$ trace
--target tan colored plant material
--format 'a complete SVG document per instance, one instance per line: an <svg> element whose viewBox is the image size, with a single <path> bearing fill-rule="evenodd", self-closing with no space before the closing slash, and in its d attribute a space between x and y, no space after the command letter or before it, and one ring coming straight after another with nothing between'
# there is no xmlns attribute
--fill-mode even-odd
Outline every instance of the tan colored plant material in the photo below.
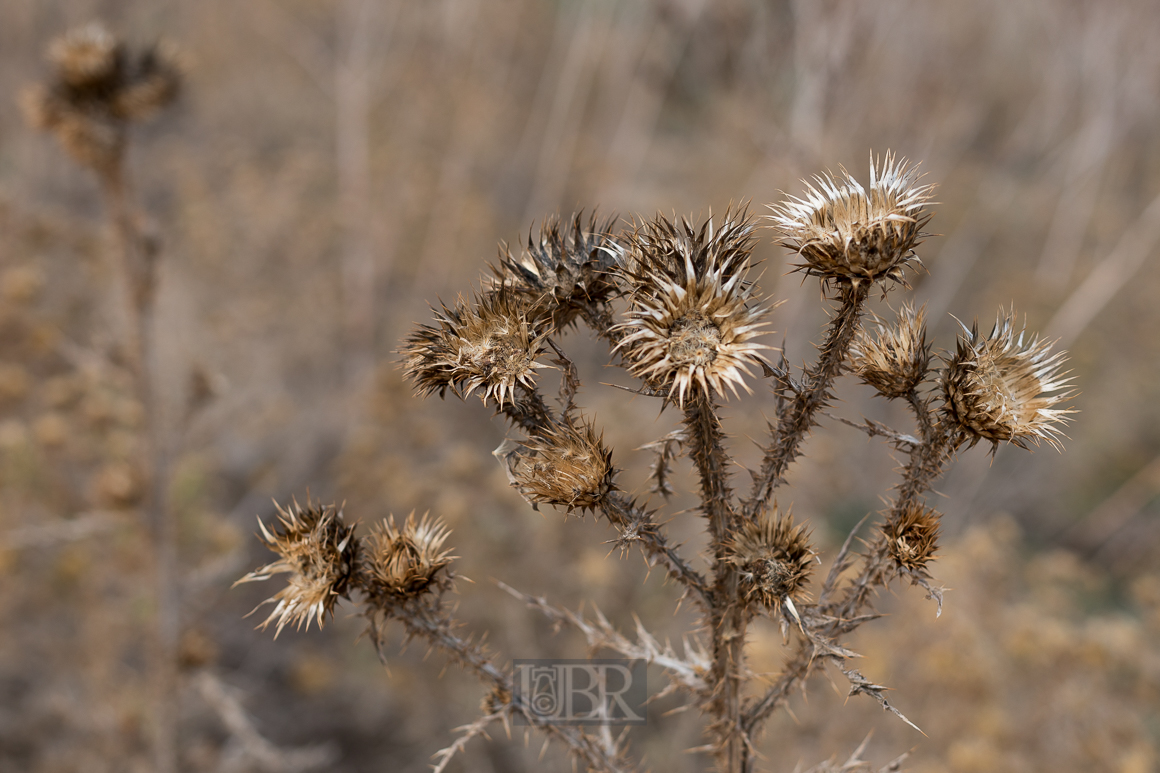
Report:
<svg viewBox="0 0 1160 773"><path fill-rule="evenodd" d="M552 606L547 600L507 589L554 623L575 628L593 650L646 661L666 671L670 688L704 717L704 743L693 750L713 755L720 772L750 773L764 724L812 675L830 667L849 682L851 695L865 695L913 727L887 696L888 689L851 667L848 639L859 626L877 617L872 606L879 593L900 577L924 589L942 608L943 592L932 577L941 517L923 498L967 441L1045 439L1054 444L1068 394L1058 370L1062 358L1002 321L988 339L972 331L933 371L923 311L905 303L894 322L869 333L862 324L872 288L898 285L928 222L931 185L920 185L915 169L887 154L864 187L848 175L819 177L804 197L775 206L774 222L785 243L806 261L798 267L819 278L834 304L814 362L795 374L784 355L772 363L761 340L771 308L749 278L756 226L743 209L697 223L658 216L611 235L609 224L573 217L567 233L552 219L517 259L505 249L493 283L477 296L436 312L436 324L418 326L402 347L403 367L421 395L479 392L517 432L495 451L514 486L531 505L593 512L614 531L613 545L640 549L696 607L699 619L682 654L659 642L641 622L631 634L620 631L597 611L589 617ZM391 526L364 541L362 567L342 589L364 610L377 645L382 624L396 622L483 680L489 691L482 715L436 756L439 771L490 725L519 717L565 747L587 771L635 771L626 736L557 724L520 698L510 677L479 642L458 636L454 612L441 598L449 583L444 530L410 522L402 530ZM875 422L840 421L884 440L906 457L881 519L856 554L860 523L833 557L827 575L810 587L817 557L807 522L798 522L772 498L831 402L835 380L851 370L889 399L900 399L913 414L915 429L904 433ZM616 487L614 457L594 416L580 419L578 371L562 348L561 330L583 321L640 384L628 391L680 412L681 428L641 447L655 452L650 491L668 496L678 478L671 472L679 456L691 463L707 540L702 556L688 556L670 542L655 510ZM747 494L735 492L735 463L721 424L720 401L747 391L760 370L770 387L771 418ZM779 623L788 643L784 666L771 683L756 680L747 665L748 626L761 615ZM549 349L560 374L560 410L550 408L535 373ZM323 574L323 586L335 589L338 574ZM931 396L942 386L945 407ZM862 766L859 749L848 764Z"/></svg>
<svg viewBox="0 0 1160 773"><path fill-rule="evenodd" d="M888 153L879 164L871 158L869 187L864 187L843 168L839 177L828 173L814 177L814 184L808 184L805 198L791 197L773 209L772 221L783 236L782 244L796 252L804 261L796 268L824 280L848 281L856 285L890 280L905 285L903 270L915 257L913 251L925 235L921 230L932 216L926 208L933 192L933 185L919 185L918 169Z"/></svg>
<svg viewBox="0 0 1160 773"><path fill-rule="evenodd" d="M1058 449L1063 427L1072 411L1056 407L1074 396L1068 375L1062 368L1067 358L1064 352L1051 353L1051 343L1028 335L1022 326L1016 331L1015 314L1001 312L989 336L980 336L976 322L970 329L963 325L956 352L949 358L942 383L947 417L972 445L980 440L989 440L996 446L1002 441L1024 447L1044 441Z"/></svg>

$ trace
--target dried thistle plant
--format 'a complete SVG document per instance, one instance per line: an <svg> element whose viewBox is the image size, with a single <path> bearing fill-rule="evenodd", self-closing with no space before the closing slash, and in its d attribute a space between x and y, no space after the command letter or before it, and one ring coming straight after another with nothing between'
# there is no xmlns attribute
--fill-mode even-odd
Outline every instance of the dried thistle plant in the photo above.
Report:
<svg viewBox="0 0 1160 773"><path fill-rule="evenodd" d="M436 312L436 324L417 327L402 347L403 366L421 396L477 393L519 432L496 451L514 487L532 504L593 513L608 524L623 550L639 548L696 606L701 621L681 656L640 626L632 636L617 630L599 612L591 619L514 590L510 592L555 622L576 628L593 648L645 660L664 669L677 693L704 716L705 743L695 750L713 754L718 771L741 773L754 770L756 745L765 724L811 676L831 665L850 682L850 695L867 695L911 725L877 684L850 666L849 636L874 617L873 599L895 579L906 578L942 606L942 591L931 574L937 556L941 516L923 497L960 450L982 439L1022 446L1043 440L1057 447L1071 392L1061 368L1066 356L1022 332L1003 314L990 337L969 328L954 353L932 358L923 310L904 303L894 322L864 326L870 290L902 284L928 219L932 186L920 184L916 168L888 154L871 168L868 188L848 174L818 176L804 195L773 207L772 225L835 304L815 361L797 374L761 340L771 308L748 277L758 224L743 210L697 224L658 216L613 235L610 223L574 216L567 231L552 219L518 258L503 247L495 278L469 301ZM441 600L451 581L443 529L408 521L403 531L393 527L342 543L361 557L350 565L333 549L328 572L291 561L283 532L266 540L282 559L244 579L264 579L276 570L303 574L271 599L279 625L324 612L311 578L363 606L377 643L379 626L393 619L490 685L483 716L437 756L437 771L491 724L519 716L565 746L588 771L634 771L625 736L553 724L522 700L494 654L455 633L454 610ZM879 424L840 419L904 453L904 465L876 529L855 553L858 525L815 581L819 558L809 527L773 502L805 440L821 423L836 379L850 371L887 398L904 401L917 427L907 434ZM685 455L695 468L708 545L701 558L687 557L669 541L656 510L618 487L614 459L594 418L578 418L576 370L562 349L558 333L581 320L640 383L637 392L681 413L681 429L645 446L656 452L651 492L669 494L673 459ZM748 493L737 493L719 414L719 401L746 391L759 370L770 386L773 416ZM772 684L756 680L746 666L748 629L759 616L781 625L787 648L785 665ZM561 409L552 410L542 394L535 370L549 365L561 370ZM862 767L862 744L846 766ZM333 581L355 566L342 590Z"/></svg>
<svg viewBox="0 0 1160 773"><path fill-rule="evenodd" d="M166 42L135 51L98 22L65 33L49 44L46 56L53 70L48 81L28 87L20 99L29 126L52 134L74 160L96 174L117 243L128 328L124 331L121 361L127 362L136 398L144 408L143 442L132 477L147 482L141 508L144 524L150 529L153 548L157 619L150 652L153 699L154 768L161 773L177 770L176 706L180 592L176 576L177 534L172 512L167 505L169 444L163 428L157 385L157 351L153 324L160 242L147 233L127 180L126 159L130 125L145 120L173 102L182 90L182 67L176 50Z"/></svg>

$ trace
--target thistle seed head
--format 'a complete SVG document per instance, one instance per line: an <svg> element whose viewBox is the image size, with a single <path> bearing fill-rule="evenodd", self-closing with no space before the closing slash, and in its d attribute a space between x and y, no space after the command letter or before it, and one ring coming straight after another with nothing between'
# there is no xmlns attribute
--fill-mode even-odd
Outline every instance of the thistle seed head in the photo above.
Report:
<svg viewBox="0 0 1160 773"><path fill-rule="evenodd" d="M65 33L52 41L47 50L47 58L54 66L61 82L77 89L95 89L114 87L125 59L125 47L102 24L94 22Z"/></svg>
<svg viewBox="0 0 1160 773"><path fill-rule="evenodd" d="M604 444L602 435L598 435L592 424L584 420L567 419L535 435L523 444L523 449L514 458L511 468L513 485L532 505L545 504L565 508L569 511L597 509L614 488L615 470L612 465L612 453Z"/></svg>
<svg viewBox="0 0 1160 773"><path fill-rule="evenodd" d="M905 396L913 392L924 379L929 368L930 348L926 341L925 307L915 310L912 304L906 303L900 308L895 326L887 327L879 322L876 336L872 337L864 328L860 329L851 347L850 358L854 371L864 382L873 387L883 396L892 399Z"/></svg>
<svg viewBox="0 0 1160 773"><path fill-rule="evenodd" d="M129 122L142 120L174 100L179 93L182 77L178 54L171 46L159 44L136 54L129 52L125 45L99 24L91 24L62 35L50 44L47 56L55 71L50 81L27 89L22 96L24 112L31 127L54 133L62 145L77 161L100 172L107 172L119 163L123 152L126 126Z"/></svg>
<svg viewBox="0 0 1160 773"><path fill-rule="evenodd" d="M544 221L537 237L529 233L526 247L517 259L505 245L501 246L500 263L492 268L497 277L496 282L511 294L522 298L534 315L541 314L550 318L554 329L562 329L573 323L583 308L595 304L605 304L619 296L620 291L612 272L624 248L610 235L614 218L599 220L592 214L585 223L582 213L576 213L569 224L554 218Z"/></svg>
<svg viewBox="0 0 1160 773"><path fill-rule="evenodd" d="M275 608L259 627L266 628L272 621L277 623L275 637L288 623L300 628L315 619L321 629L325 615L330 615L339 598L347 594L359 551L359 541L354 535L354 527L345 525L341 509L333 505L312 504L308 501L305 509L296 502L285 508L278 506L278 521L271 532L259 518L262 542L279 556L277 560L246 575L238 583L266 580L279 573L289 573L288 585L264 603L275 603Z"/></svg>
<svg viewBox="0 0 1160 773"><path fill-rule="evenodd" d="M838 178L829 173L814 177L814 184L807 182L805 198L792 197L771 208L773 225L783 236L782 245L797 252L805 261L796 268L830 283L850 283L894 281L906 285L902 269L914 258L913 250L925 235L921 231L932 215L926 209L933 192L932 185L919 185L917 167L909 167L907 161L887 153L877 164L871 156L869 189L864 188L843 168Z"/></svg>
<svg viewBox="0 0 1160 773"><path fill-rule="evenodd" d="M397 526L393 515L383 522L366 538L361 569L362 585L371 596L377 599L395 603L417 598L429 592L446 590L451 581L451 574L445 570L456 557L451 555L451 550L442 548L451 532L440 519L432 519L426 514L417 521L413 511L401 527Z"/></svg>
<svg viewBox="0 0 1160 773"><path fill-rule="evenodd" d="M772 348L756 342L767 323L761 321L769 309L755 305L760 299L754 286L745 280L755 232L752 221L745 213L728 213L717 228L710 217L698 230L683 218L678 224L660 216L638 228L631 238L631 251L620 271L629 284L630 304L623 323L616 327L624 333L616 349L621 350L632 374L661 389L681 407L692 393L726 395L726 386L736 396L738 387L751 391L744 381L752 366L766 362L759 352Z"/></svg>
<svg viewBox="0 0 1160 773"><path fill-rule="evenodd" d="M985 337L979 334L977 322L969 329L963 323L956 352L947 362L941 379L945 396L944 416L972 445L981 439L991 441L995 448L1001 441L1024 447L1044 441L1059 451L1063 427L1073 410L1053 407L1075 396L1069 388L1072 379L1061 369L1067 358L1066 352L1051 353L1051 343L1032 336L1028 341L1024 327L1015 332L1015 313L1005 314L1001 310L991 334Z"/></svg>
<svg viewBox="0 0 1160 773"><path fill-rule="evenodd" d="M507 400L514 400L516 386L533 387L535 382L535 370L546 367L535 360L542 353L547 331L545 323L530 316L527 307L503 288L484 294L472 305L461 297L453 309L444 305L436 315L436 326L421 325L410 335L401 351L406 374L413 379L420 394L426 397L437 392L442 397L449 388L462 399L479 389L483 400L493 399L502 407Z"/></svg>
<svg viewBox="0 0 1160 773"><path fill-rule="evenodd" d="M927 577L926 568L928 563L936 558L941 516L937 511L920 503L914 503L896 516L887 521L881 528L883 536L887 541L889 554L896 568L920 577Z"/></svg>
<svg viewBox="0 0 1160 773"><path fill-rule="evenodd" d="M787 598L795 605L809 600L806 587L815 558L815 552L810 548L808 531L804 525L794 526L791 512L780 514L775 504L771 509L764 511L753 520L746 522L732 537L728 547L729 561L737 567L741 590L747 600L757 601L776 614Z"/></svg>

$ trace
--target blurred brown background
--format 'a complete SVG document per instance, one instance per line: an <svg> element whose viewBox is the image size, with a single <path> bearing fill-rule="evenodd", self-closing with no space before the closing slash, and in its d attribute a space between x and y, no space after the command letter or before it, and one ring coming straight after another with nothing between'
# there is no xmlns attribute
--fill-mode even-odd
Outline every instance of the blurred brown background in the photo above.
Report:
<svg viewBox="0 0 1160 773"><path fill-rule="evenodd" d="M912 296L926 304L936 345L952 347L957 317L988 327L999 307L1014 303L1030 325L1068 347L1081 395L1065 453L969 450L941 485L947 534L936 576L951 589L941 619L915 589L903 588L853 641L864 674L898 689L892 699L929 737L818 679L764 737L765 768L782 772L848 753L873 728L868 755L880 764L913 747L909 769L923 771L1157 771L1160 745L1160 410L1160 269L1160 7L1144 0L864 0L428 0L5 0L0 18L0 771L148 771L143 639L152 615L144 539L132 513L140 491L131 463L142 413L110 355L123 324L112 244L94 179L21 123L16 94L46 73L43 46L63 30L98 18L137 44L163 36L181 44L190 65L181 105L134 133L130 162L139 197L164 245L159 318L167 420L177 461L170 494L180 519L183 604L182 766L187 770L423 770L454 728L474 718L481 688L423 648L389 642L386 670L343 610L324 632L264 634L242 617L273 588L229 584L264 559L253 521L293 495L345 500L347 516L364 521L428 508L449 520L460 561L460 616L507 657L583 656L584 643L550 628L494 587L492 577L573 607L587 599L624 624L635 614L676 641L692 621L660 574L608 553L603 525L529 510L490 455L504 431L478 403L414 399L394 365L396 343L436 298L450 300L480 278L499 238L514 242L545 214L597 207L604 213L708 213L747 200L758 213L805 177L840 164L865 181L870 150L921 159L939 201ZM877 509L895 461L854 430L829 421L812 439L788 494L828 554L863 513ZM581 400L607 429L626 488L641 487L649 458L636 449L674 427L654 404L600 384L630 382L581 331L563 342L585 376ZM792 363L810 359L825 314L814 283L786 273L786 254L766 235L759 248L766 294L787 301L771 318ZM701 770L708 763L681 751L700 743L694 716L666 716L662 701L635 746L655 770ZM455 770L570 770L563 755L521 738L474 744ZM726 410L744 464L768 403L762 389ZM846 383L834 412L907 425L903 412ZM770 625L753 634L756 668L777 671L781 637ZM193 373L216 395L189 423L184 422ZM696 551L699 525L692 514L673 515L672 531ZM244 735L256 728L277 750ZM231 725L229 706L251 716Z"/></svg>

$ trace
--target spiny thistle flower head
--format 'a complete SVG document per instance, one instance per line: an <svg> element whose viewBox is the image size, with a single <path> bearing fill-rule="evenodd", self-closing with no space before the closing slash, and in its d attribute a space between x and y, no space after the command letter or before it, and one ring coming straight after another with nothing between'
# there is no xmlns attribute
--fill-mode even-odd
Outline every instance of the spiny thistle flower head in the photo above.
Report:
<svg viewBox="0 0 1160 773"><path fill-rule="evenodd" d="M479 296L473 305L461 297L453 308L445 305L437 312L435 326L421 325L410 335L401 351L406 374L413 379L420 394L427 396L436 392L442 397L448 388L463 399L478 389L483 400L493 399L502 407L507 400L514 400L516 386L532 387L535 382L535 370L548 367L537 362L547 333L544 321L533 318L518 298L502 288Z"/></svg>
<svg viewBox="0 0 1160 773"><path fill-rule="evenodd" d="M746 599L756 601L775 613L788 601L792 612L794 605L808 599L806 587L815 559L815 552L810 548L808 531L805 525L794 526L791 512L780 513L775 505L743 525L731 538L728 547L728 560L737 567L741 589Z"/></svg>
<svg viewBox="0 0 1160 773"><path fill-rule="evenodd" d="M545 504L567 508L568 512L598 508L614 487L615 470L612 465L612 452L604 444L602 435L598 435L592 424L582 420L565 420L537 433L524 443L511 462L512 483L532 505Z"/></svg>
<svg viewBox="0 0 1160 773"><path fill-rule="evenodd" d="M783 236L782 245L798 253L805 260L797 268L826 282L853 284L891 280L905 285L903 269L914 258L913 249L925 235L921 231L932 215L926 209L933 192L933 185L919 185L918 169L888 153L877 164L871 156L869 188L865 188L842 167L838 177L828 173L814 177L814 184L806 183L807 190L804 198L790 196L781 204L771 207L773 225Z"/></svg>
<svg viewBox="0 0 1160 773"><path fill-rule="evenodd" d="M444 545L451 532L439 518L431 519L428 514L417 520L413 511L401 527L397 526L393 515L384 521L365 539L361 572L363 586L372 597L394 602L399 602L417 598L430 591L446 590L452 578L446 569L455 558Z"/></svg>
<svg viewBox="0 0 1160 773"><path fill-rule="evenodd" d="M930 346L926 343L925 307L916 310L909 302L900 308L895 325L888 327L879 322L876 336L872 337L865 328L861 328L851 347L850 359L854 372L883 396L892 399L911 394L925 378L930 362Z"/></svg>
<svg viewBox="0 0 1160 773"><path fill-rule="evenodd" d="M630 252L620 270L629 285L630 303L624 322L616 327L624 334L616 349L622 351L631 373L659 389L667 389L667 397L682 406L693 393L726 395L726 387L736 396L738 386L751 392L742 377L750 375L750 367L766 362L759 352L771 348L754 340L764 334L766 308L760 307L755 287L745 280L754 236L753 222L745 213L728 213L718 227L711 217L698 229L683 219L678 223L660 216L636 229L631 237Z"/></svg>
<svg viewBox="0 0 1160 773"><path fill-rule="evenodd" d="M340 507L309 503L304 508L295 501L288 507L278 506L278 519L272 532L259 518L262 542L279 556L278 560L248 574L237 583L267 580L279 573L289 573L288 585L264 603L275 603L275 608L262 624L262 629L276 621L276 637L288 623L300 628L314 620L322 627L325 616L331 614L338 599L348 592L359 552L359 541L354 535L354 527L345 525Z"/></svg>
<svg viewBox="0 0 1160 773"><path fill-rule="evenodd" d="M523 297L533 314L542 313L550 318L555 329L566 328L585 307L607 303L619 295L620 291L612 272L623 249L610 234L614 218L599 220L593 214L585 221L582 213L576 213L569 224L553 217L545 220L537 236L529 233L526 246L517 258L504 244L501 248L500 264L493 267L497 283L512 294Z"/></svg>
<svg viewBox="0 0 1160 773"><path fill-rule="evenodd" d="M890 519L881 527L883 535L886 540L889 554L896 568L920 577L926 577L926 568L928 563L937 558L938 542L941 515L935 510L920 503L914 503Z"/></svg>
<svg viewBox="0 0 1160 773"><path fill-rule="evenodd" d="M121 161L127 123L145 119L174 100L179 93L182 79L179 55L170 45L161 43L134 54L103 26L94 23L65 34L50 43L47 56L55 71L50 82L29 88L22 97L26 118L33 127L55 134L65 149L81 163L101 172L107 172Z"/></svg>
<svg viewBox="0 0 1160 773"><path fill-rule="evenodd" d="M963 323L955 354L948 359L942 380L945 397L944 416L973 444L981 439L991 441L995 447L1002 441L1025 447L1045 441L1059 451L1063 427L1073 410L1055 407L1076 394L1069 387L1072 379L1061 369L1067 358L1066 352L1051 353L1051 343L1034 336L1028 338L1024 327L1016 328L1015 313L1005 314L1001 310L990 336L979 335L977 322L969 329Z"/></svg>

